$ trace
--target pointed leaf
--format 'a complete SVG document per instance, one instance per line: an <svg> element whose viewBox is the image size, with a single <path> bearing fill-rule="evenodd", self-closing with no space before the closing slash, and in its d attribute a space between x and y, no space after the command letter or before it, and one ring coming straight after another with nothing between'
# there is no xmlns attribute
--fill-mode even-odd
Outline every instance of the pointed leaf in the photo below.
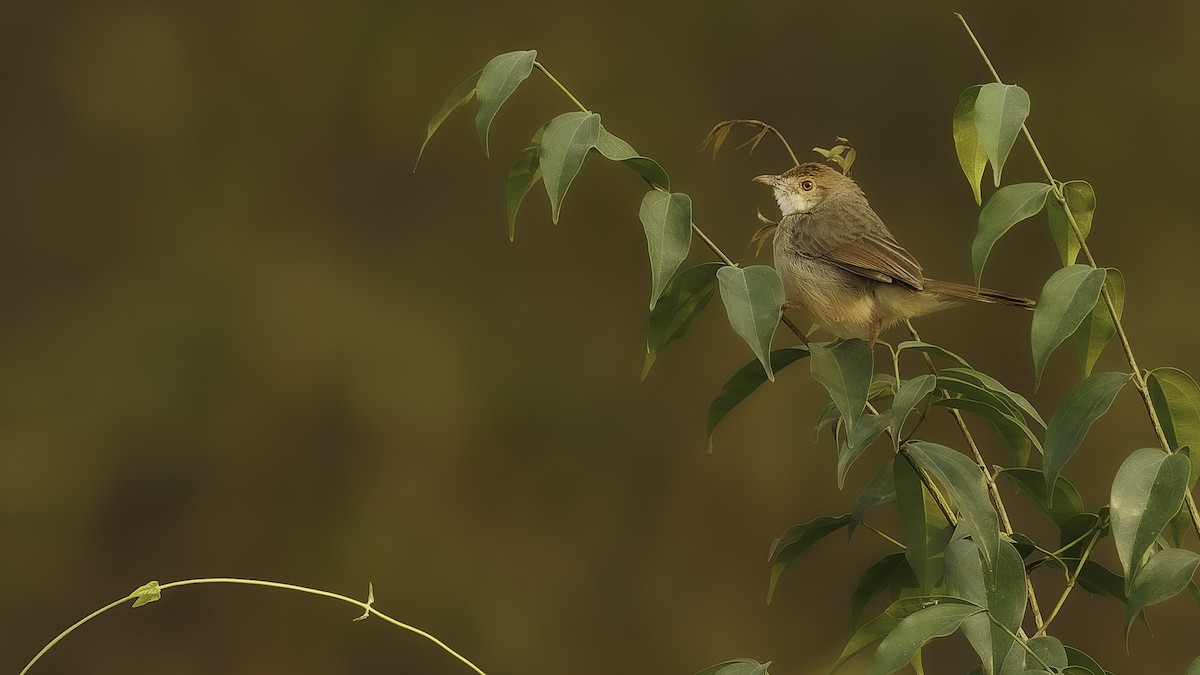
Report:
<svg viewBox="0 0 1200 675"><path fill-rule="evenodd" d="M1053 485L1067 462L1073 455L1096 420L1110 408L1117 394L1130 379L1130 374L1117 372L1106 372L1094 374L1077 383L1068 393L1051 419L1047 429L1044 450L1045 492Z"/></svg>
<svg viewBox="0 0 1200 675"><path fill-rule="evenodd" d="M1089 655L1075 648L1068 646L1063 646L1067 656L1068 667L1063 671L1064 675L1105 675L1106 671Z"/></svg>
<svg viewBox="0 0 1200 675"><path fill-rule="evenodd" d="M481 72L475 89L479 104L476 121L478 135L485 148L485 155L490 156L489 139L490 126L500 108L517 88L532 72L536 55L536 50L508 52L495 57L485 65Z"/></svg>
<svg viewBox="0 0 1200 675"><path fill-rule="evenodd" d="M848 427L852 429L856 420L860 417L865 407L872 378L873 366L873 356L870 346L863 340L853 339L840 342L831 347L815 344L811 344L812 360L810 365L812 377L826 389L839 410Z"/></svg>
<svg viewBox="0 0 1200 675"><path fill-rule="evenodd" d="M1189 467L1187 458L1181 455L1169 455L1156 448L1146 448L1132 452L1119 469L1113 483L1110 500L1112 531L1127 583L1136 576L1146 552L1162 532L1167 523L1179 511L1187 486Z"/></svg>
<svg viewBox="0 0 1200 675"><path fill-rule="evenodd" d="M1039 423L1045 429L1046 424L1037 411L1025 397L1011 390L994 378L982 372L968 367L964 368L950 368L939 370L939 375L952 377L974 383L999 397L1005 405L1014 411L1023 413Z"/></svg>
<svg viewBox="0 0 1200 675"><path fill-rule="evenodd" d="M685 270L669 282L655 307L650 313L647 338L647 354L642 376L643 381L660 352L674 341L685 336L690 330L697 316L708 304L716 291L717 285L716 273L722 263L706 263Z"/></svg>
<svg viewBox="0 0 1200 675"><path fill-rule="evenodd" d="M911 574L902 552L885 556L863 572L857 585L851 596L851 631L858 629L862 614L867 604L875 597L888 588L895 577L902 574Z"/></svg>
<svg viewBox="0 0 1200 675"><path fill-rule="evenodd" d="M161 590L159 582L155 580L138 587L131 595L134 599L134 604L131 606L135 608L157 601L161 598Z"/></svg>
<svg viewBox="0 0 1200 675"><path fill-rule="evenodd" d="M960 599L946 596L913 596L899 599L891 604L885 612L863 626L855 632L830 670L830 675L839 669L848 660L871 644L889 635L899 624L901 620L923 609L938 606L958 605L970 607L970 603Z"/></svg>
<svg viewBox="0 0 1200 675"><path fill-rule="evenodd" d="M1104 348L1116 333L1115 324L1106 303L1098 301L1090 314L1084 318L1074 335L1084 376L1090 375L1097 360ZM1125 282L1122 273L1115 268L1105 268L1105 277L1104 286L1113 302L1118 318L1122 315L1125 295Z"/></svg>
<svg viewBox="0 0 1200 675"><path fill-rule="evenodd" d="M879 470L871 481L858 496L852 508L851 519L848 528L848 538L853 535L854 530L870 510L881 505L895 502L897 498L894 478L893 459L889 459Z"/></svg>
<svg viewBox="0 0 1200 675"><path fill-rule="evenodd" d="M1042 210L1052 189L1049 184L1039 183L1024 183L1006 186L993 194L980 212L977 232L972 245L972 258L976 285L980 285L984 267L995 243L1017 223L1033 216Z"/></svg>
<svg viewBox="0 0 1200 675"><path fill-rule="evenodd" d="M957 631L964 620L982 612L982 608L971 605L953 603L935 605L919 611L901 620L888 636L881 641L868 675L886 675L902 668L907 665L924 645L933 639L950 635Z"/></svg>
<svg viewBox="0 0 1200 675"><path fill-rule="evenodd" d="M1002 540L996 567L991 578L985 578L978 547L970 540L961 539L951 542L946 551L946 566L947 588L950 594L967 600L987 609L990 616L982 615L972 617L963 623L962 630L980 657L985 675L998 674L1006 657L1015 643L1010 633L1017 631L1024 616L1026 604L1025 570L1022 558L1012 544Z"/></svg>
<svg viewBox="0 0 1200 675"><path fill-rule="evenodd" d="M987 162L986 149L976 127L975 116L975 105L981 86L977 85L966 89L960 96L953 114L952 129L956 152L961 167L971 187L977 204L981 204L981 181Z"/></svg>
<svg viewBox="0 0 1200 675"><path fill-rule="evenodd" d="M1027 93L1020 86L997 83L989 83L982 86L976 97L974 108L975 125L987 156L992 165L996 188L1000 185L1003 166L1020 130L1029 114L1030 101Z"/></svg>
<svg viewBox="0 0 1200 675"><path fill-rule="evenodd" d="M1200 657L1197 657L1187 668L1184 675L1200 675Z"/></svg>
<svg viewBox="0 0 1200 675"><path fill-rule="evenodd" d="M619 163L634 171L653 186L669 192L670 186L670 180L665 170L653 159L639 155L630 144L609 132L601 124L600 133L595 148L599 152L606 158Z"/></svg>
<svg viewBox="0 0 1200 675"><path fill-rule="evenodd" d="M515 222L520 207L526 195L541 178L541 170L539 157L541 137L544 131L544 126L534 134L529 146L525 148L517 161L510 170L506 183L506 199L510 241L515 240Z"/></svg>
<svg viewBox="0 0 1200 675"><path fill-rule="evenodd" d="M1185 372L1176 368L1165 367L1155 369L1147 375L1146 380L1153 404L1171 448L1176 451L1186 446L1200 450L1200 387L1192 377ZM1192 455L1188 487L1195 487L1200 476L1200 462Z"/></svg>
<svg viewBox="0 0 1200 675"><path fill-rule="evenodd" d="M774 268L760 265L745 267L723 266L717 273L721 295L731 326L737 334L745 340L762 364L769 380L774 381L773 369L768 356L773 335L780 318L785 297L781 280Z"/></svg>
<svg viewBox="0 0 1200 675"><path fill-rule="evenodd" d="M871 444L875 442L884 431L890 427L892 416L891 411L885 411L877 415L863 415L848 433L846 441L839 450L837 472L839 490L843 488L846 474L851 466Z"/></svg>
<svg viewBox="0 0 1200 675"><path fill-rule="evenodd" d="M712 666L696 673L696 675L765 675L771 662L762 664L752 659L746 659L744 658L731 660Z"/></svg>
<svg viewBox="0 0 1200 675"><path fill-rule="evenodd" d="M690 197L682 193L668 193L650 189L645 195L640 206L639 215L647 240L652 276L652 288L650 306L652 311L671 277L688 254L691 242L691 220L692 206Z"/></svg>
<svg viewBox="0 0 1200 675"><path fill-rule="evenodd" d="M1035 369L1035 387L1040 378L1050 355L1065 339L1071 336L1096 306L1104 281L1105 269L1081 265L1074 265L1057 270L1047 281L1034 311L1031 332L1032 349Z"/></svg>
<svg viewBox="0 0 1200 675"><path fill-rule="evenodd" d="M599 134L600 116L593 113L571 112L558 115L546 125L541 144L540 161L545 186L551 203L552 221L557 224L563 199L572 182L578 173L589 150L596 144Z"/></svg>
<svg viewBox="0 0 1200 675"><path fill-rule="evenodd" d="M970 367L966 360L954 353L940 346L920 341L907 341L899 343L896 348L897 354L910 350L938 357L957 364L964 367Z"/></svg>
<svg viewBox="0 0 1200 675"><path fill-rule="evenodd" d="M1037 655L1038 659L1028 654L1025 661L1027 668L1034 668L1036 672L1047 672L1041 669L1042 663L1054 668L1056 673L1067 666L1067 654L1063 645L1057 638L1044 635L1032 638L1027 643L1028 647Z"/></svg>
<svg viewBox="0 0 1200 675"><path fill-rule="evenodd" d="M1018 440L1023 438L1030 444L1041 449L1041 442L1026 423L1017 417L1010 411L985 402L960 397L958 398L943 398L935 401L934 405L953 408L980 415L993 422L1002 433L1006 441L1016 450L1020 449L1017 444Z"/></svg>
<svg viewBox="0 0 1200 675"><path fill-rule="evenodd" d="M937 379L935 375L927 374L910 379L904 382L897 391L893 399L890 429L893 442L893 449L897 449L902 428L908 416L934 389Z"/></svg>
<svg viewBox="0 0 1200 675"><path fill-rule="evenodd" d="M906 540L907 544L904 553L922 591L928 592L937 585L943 575L944 563L943 552L949 542L952 530L944 516L923 485L914 469L905 461L894 461L893 466L895 488L901 516L907 535Z"/></svg>
<svg viewBox="0 0 1200 675"><path fill-rule="evenodd" d="M933 479L958 507L964 525L971 534L981 551L985 568L992 571L1000 541L998 517L990 499L981 469L971 460L961 453L941 445L925 442L911 442L906 446L910 454L920 467L932 475Z"/></svg>
<svg viewBox="0 0 1200 675"><path fill-rule="evenodd" d="M429 141L444 121L453 111L472 100L476 95L476 86L483 71L480 70L459 84L449 95L440 109L436 112L427 125L414 167L414 172Z"/></svg>
<svg viewBox="0 0 1200 675"><path fill-rule="evenodd" d="M1048 498L1045 478L1041 470L1020 467L1005 468L1000 472L1014 482L1022 492L1028 494L1038 508L1047 515L1061 528L1068 520L1085 511L1081 495L1072 483L1064 477L1058 476L1055 482L1052 497Z"/></svg>
<svg viewBox="0 0 1200 675"><path fill-rule="evenodd" d="M1063 206L1054 198L1048 205L1048 217L1050 229L1064 266L1075 264L1081 245L1072 228ZM1060 188L1077 225L1085 240L1090 232L1093 215L1096 205L1096 198L1091 185L1084 181L1069 181Z"/></svg>
<svg viewBox="0 0 1200 675"><path fill-rule="evenodd" d="M707 417L707 432L709 453L713 448L712 441L715 428L727 414L766 381L766 374L759 361L755 360L748 363L737 371L725 384L710 405ZM809 355L808 349L801 346L795 346L772 351L771 358L772 372L778 372L797 360Z"/></svg>
<svg viewBox="0 0 1200 675"><path fill-rule="evenodd" d="M1130 585L1128 604L1125 617L1125 631L1127 639L1133 619L1145 608L1173 597L1184 590L1192 580L1200 563L1200 554L1184 549L1175 548L1161 550L1153 554L1137 573Z"/></svg>
<svg viewBox="0 0 1200 675"><path fill-rule="evenodd" d="M794 525L772 542L768 560L772 565L767 598L768 605L770 604L780 576L799 557L824 537L847 525L850 521L849 513L839 516L822 516L803 524Z"/></svg>

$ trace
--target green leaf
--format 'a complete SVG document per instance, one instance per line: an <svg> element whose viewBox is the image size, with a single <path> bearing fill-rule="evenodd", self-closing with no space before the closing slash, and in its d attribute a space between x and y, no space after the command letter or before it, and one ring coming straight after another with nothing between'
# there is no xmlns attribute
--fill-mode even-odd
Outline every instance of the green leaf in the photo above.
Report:
<svg viewBox="0 0 1200 675"><path fill-rule="evenodd" d="M880 469L856 499L851 511L851 520L848 527L848 538L852 536L855 529L869 511L878 506L895 502L897 498L895 485L893 463L894 459L890 458Z"/></svg>
<svg viewBox="0 0 1200 675"><path fill-rule="evenodd" d="M1136 577L1144 555L1179 509L1186 491L1189 472L1188 459L1181 455L1169 455L1156 448L1146 448L1133 452L1118 470L1112 487L1110 501L1112 531L1127 582Z"/></svg>
<svg viewBox="0 0 1200 675"><path fill-rule="evenodd" d="M977 204L981 204L981 181L987 162L986 148L977 130L975 119L975 106L977 97L981 89L980 84L965 90L960 96L953 114L952 129L956 153L961 167L971 187Z"/></svg>
<svg viewBox="0 0 1200 675"><path fill-rule="evenodd" d="M980 386L1001 399L1005 406L1016 412L1023 413L1039 423L1045 429L1046 424L1037 411L1025 397L1011 390L994 378L982 372L967 367L965 368L949 368L939 371L939 376L946 376L973 383Z"/></svg>
<svg viewBox="0 0 1200 675"><path fill-rule="evenodd" d="M1065 339L1071 336L1095 307L1104 283L1105 271L1101 268L1094 268L1084 265L1074 265L1057 270L1046 282L1034 312L1031 331L1031 337L1035 371L1035 386L1039 383L1042 373L1050 355Z"/></svg>
<svg viewBox="0 0 1200 675"><path fill-rule="evenodd" d="M635 172L652 185L660 188L665 191L670 191L670 180L665 170L653 159L639 155L630 144L609 132L601 124L600 133L595 148L601 155L610 160L619 163Z"/></svg>
<svg viewBox="0 0 1200 675"><path fill-rule="evenodd" d="M670 281L649 317L647 340L647 354L641 378L644 380L657 357L668 345L687 334L692 327L697 316L708 304L716 291L717 285L716 273L722 263L706 263L685 270ZM761 373L762 368L754 368Z"/></svg>
<svg viewBox="0 0 1200 675"><path fill-rule="evenodd" d="M839 342L831 347L813 343L810 347L813 356L810 365L812 377L826 389L837 406L848 429L852 429L865 408L873 372L873 357L871 347L863 340L853 339Z"/></svg>
<svg viewBox="0 0 1200 675"><path fill-rule="evenodd" d="M742 658L727 661L710 667L698 672L696 675L766 675L767 669L771 662L762 664L752 659Z"/></svg>
<svg viewBox="0 0 1200 675"><path fill-rule="evenodd" d="M652 277L652 289L650 305L652 311L672 276L689 253L691 241L691 222L692 206L690 197L683 193L668 193L650 189L645 195L640 206L639 215L647 240Z"/></svg>
<svg viewBox="0 0 1200 675"><path fill-rule="evenodd" d="M1016 484L1019 489L1029 495L1037 507L1044 513L1049 516L1058 527L1062 528L1068 520L1085 511L1081 495L1072 483L1064 477L1058 476L1054 484L1053 493L1047 493L1045 478L1041 470L1021 467L1011 467L1000 471Z"/></svg>
<svg viewBox="0 0 1200 675"><path fill-rule="evenodd" d="M1178 368L1162 367L1149 372L1146 379L1153 405L1163 427L1164 432L1172 449L1178 450L1186 446L1196 450L1200 449L1200 387L1192 377ZM1200 462L1192 456L1188 487L1195 486L1200 475Z"/></svg>
<svg viewBox="0 0 1200 675"><path fill-rule="evenodd" d="M1187 668L1184 675L1200 675L1200 657L1196 658Z"/></svg>
<svg viewBox="0 0 1200 675"><path fill-rule="evenodd" d="M1049 184L1039 183L1023 183L1004 187L993 194L980 212L977 232L972 244L972 258L976 285L980 285L984 267L995 243L1017 223L1029 218L1042 210L1052 189Z"/></svg>
<svg viewBox="0 0 1200 675"><path fill-rule="evenodd" d="M897 576L905 573L912 574L907 566L903 552L886 555L863 572L858 583L851 596L851 628L853 632L858 629L862 614L867 604L875 597L888 588Z"/></svg>
<svg viewBox="0 0 1200 675"><path fill-rule="evenodd" d="M989 83L981 86L974 103L974 118L977 131L993 170L996 188L1000 186L1002 169L1004 164L1030 109L1030 101L1027 93L1020 86L997 83Z"/></svg>
<svg viewBox="0 0 1200 675"><path fill-rule="evenodd" d="M734 408L766 381L766 374L759 361L755 360L748 363L737 371L725 384L710 405L707 416L707 432L709 453L713 448L713 434L720 421ZM778 372L797 360L809 355L808 349L802 346L794 346L773 351L770 356L773 372Z"/></svg>
<svg viewBox="0 0 1200 675"><path fill-rule="evenodd" d="M961 453L944 446L927 442L909 442L906 447L914 461L927 472L957 506L960 513L961 522L971 534L982 553L985 568L992 571L1000 541L998 518L990 499L981 469L970 459Z"/></svg>
<svg viewBox="0 0 1200 675"><path fill-rule="evenodd" d="M1126 603L1128 599L1124 589L1126 580L1120 575L1113 572L1094 560L1088 559L1084 563L1078 579L1080 587L1092 594L1109 596L1122 603ZM1079 561L1078 557L1065 557L1060 559L1062 566L1051 559L1047 559L1047 564L1062 569L1068 574L1073 573L1078 566Z"/></svg>
<svg viewBox="0 0 1200 675"><path fill-rule="evenodd" d="M1082 245L1075 235L1062 204L1055 199L1048 204L1048 217L1050 230L1064 266L1075 264ZM1070 181L1061 185L1061 190L1069 208L1085 240L1090 232L1094 212L1096 205L1096 198L1091 185L1084 181Z"/></svg>
<svg viewBox="0 0 1200 675"><path fill-rule="evenodd" d="M520 207L526 195L541 178L541 170L539 156L541 139L544 132L544 127L538 129L531 140L530 145L524 149L521 155L510 170L506 183L506 199L510 241L515 240L515 222Z"/></svg>
<svg viewBox="0 0 1200 675"><path fill-rule="evenodd" d="M1089 655L1075 648L1068 646L1063 646L1067 657L1068 667L1063 671L1065 675L1105 675L1106 671Z"/></svg>
<svg viewBox="0 0 1200 675"><path fill-rule="evenodd" d="M1105 372L1094 374L1077 383L1068 393L1051 419L1047 429L1044 450L1045 492L1049 492L1068 460L1073 456L1091 427L1111 406L1117 394L1130 379L1130 374L1118 372Z"/></svg>
<svg viewBox="0 0 1200 675"><path fill-rule="evenodd" d="M551 203L552 221L557 224L563 199L572 182L578 173L589 150L596 144L599 134L600 116L593 113L569 112L557 116L546 125L541 144L540 161L545 186Z"/></svg>
<svg viewBox="0 0 1200 675"><path fill-rule="evenodd" d="M912 596L896 600L880 615L857 630L850 639L835 663L829 671L830 675L839 669L848 660L871 644L890 634L899 624L901 620L923 609L935 606L955 604L971 606L967 601L946 596Z"/></svg>
<svg viewBox="0 0 1200 675"><path fill-rule="evenodd" d="M1134 617L1145 608L1173 597L1184 590L1192 580L1200 563L1200 554L1184 549L1174 548L1161 550L1153 554L1137 573L1130 585L1128 606L1126 610L1124 627L1127 640Z"/></svg>
<svg viewBox="0 0 1200 675"><path fill-rule="evenodd" d="M951 537L952 529L943 514L921 482L917 474L907 461L894 461L893 466L895 488L902 520L907 534L905 556L922 591L928 592L937 585L943 576L944 562L943 553Z"/></svg>
<svg viewBox="0 0 1200 675"><path fill-rule="evenodd" d="M1015 643L1009 632L1016 632L1024 616L1026 604L1025 570L1022 558L1013 545L1005 541L1001 541L994 573L990 579L985 578L978 547L969 540L959 539L951 542L946 551L946 574L949 593L987 609L990 616L982 615L969 618L962 624L962 631L978 654L988 675L998 674L1005 658Z"/></svg>
<svg viewBox="0 0 1200 675"><path fill-rule="evenodd" d="M1106 302L1098 301L1091 312L1083 320L1074 335L1084 376L1091 374L1093 367L1104 348L1116 333L1116 328ZM1105 277L1104 286L1107 290L1119 318L1123 312L1125 289L1125 282L1122 273L1115 268L1105 268Z"/></svg>
<svg viewBox="0 0 1200 675"><path fill-rule="evenodd" d="M905 341L896 346L896 350L897 354L910 350L938 357L964 367L970 367L966 360L954 353L940 346L920 341Z"/></svg>
<svg viewBox="0 0 1200 675"><path fill-rule="evenodd" d="M532 72L537 52L534 50L509 52L495 57L485 65L480 74L475 89L479 104L476 119L476 126L479 137L485 148L485 155L490 156L489 139L490 126L500 108L517 88Z"/></svg>
<svg viewBox="0 0 1200 675"><path fill-rule="evenodd" d="M782 282L774 268L768 266L756 265L744 268L726 265L717 272L721 297L730 323L735 332L745 340L762 364L769 380L774 381L774 372L768 356L774 332L780 319L785 298Z"/></svg>
<svg viewBox="0 0 1200 675"><path fill-rule="evenodd" d="M151 581L137 588L131 595L134 599L134 604L131 606L135 608L160 600L161 596L161 592L159 582L155 581Z"/></svg>
<svg viewBox="0 0 1200 675"><path fill-rule="evenodd" d="M981 608L970 604L948 603L935 605L916 612L901 620L891 632L881 641L868 675L886 675L904 667L915 657L920 648L933 639L950 635L957 631L964 620L985 611Z"/></svg>
<svg viewBox="0 0 1200 675"><path fill-rule="evenodd" d="M458 85L449 95L440 109L436 112L427 125L414 167L415 172L426 146L430 140L444 121L453 111L472 100L476 95L476 87L483 71L480 70Z"/></svg>
<svg viewBox="0 0 1200 675"><path fill-rule="evenodd" d="M1056 672L1067 666L1067 654L1063 645L1058 639L1051 636L1038 636L1028 640L1027 645L1038 657L1041 661L1053 668ZM1041 663L1028 654L1025 661L1027 668L1041 668ZM1045 672L1044 670L1034 672Z"/></svg>
<svg viewBox="0 0 1200 675"><path fill-rule="evenodd" d="M851 466L866 449L891 425L892 414L889 410L877 415L863 415L847 434L846 441L839 450L837 471L838 485L839 490L843 488L846 474Z"/></svg>
<svg viewBox="0 0 1200 675"><path fill-rule="evenodd" d="M936 375L926 374L905 381L898 389L893 399L890 429L893 442L893 450L898 449L898 445L902 428L908 416L934 389L937 379Z"/></svg>
<svg viewBox="0 0 1200 675"><path fill-rule="evenodd" d="M819 541L828 535L847 525L850 521L849 513L839 516L822 516L805 523L792 526L772 542L768 560L772 565L768 591L767 602L771 602L779 578L794 561Z"/></svg>
<svg viewBox="0 0 1200 675"><path fill-rule="evenodd" d="M1006 441L1016 450L1020 449L1016 444L1018 439L1023 438L1036 447L1041 449L1041 442L1026 423L1008 410L1000 408L988 403L966 398L943 398L935 401L934 405L958 409L980 415L993 422L1002 433Z"/></svg>

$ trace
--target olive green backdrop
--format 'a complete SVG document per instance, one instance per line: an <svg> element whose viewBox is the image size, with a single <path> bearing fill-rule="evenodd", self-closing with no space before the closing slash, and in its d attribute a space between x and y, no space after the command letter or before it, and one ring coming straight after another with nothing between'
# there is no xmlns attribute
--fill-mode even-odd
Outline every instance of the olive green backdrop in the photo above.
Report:
<svg viewBox="0 0 1200 675"><path fill-rule="evenodd" d="M530 193L513 245L505 239L503 177L535 127L570 104L536 74L499 114L486 160L474 135L473 109L450 118L412 174L420 132L449 90L498 52L531 48L613 131L662 163L695 204L695 221L743 262L757 207L774 214L771 197L749 177L788 166L775 143L712 159L698 150L707 128L720 119L752 116L775 123L800 150L848 135L860 151L855 173L879 213L933 276L966 282L977 209L952 152L949 117L960 91L988 75L950 11L965 11L1004 76L1032 94L1030 125L1059 179L1088 178L1098 193L1094 252L1128 278L1127 325L1144 366L1173 364L1198 373L1194 284L1197 129L1200 5L1175 1L1146 12L1096 3L534 2L103 2L0 5L0 539L0 672L14 672L63 626L146 581L232 574L299 583L364 597L373 580L379 608L440 635L491 673L689 673L728 657L774 659L779 673L823 673L848 634L848 595L860 571L888 548L868 535L825 540L785 577L774 605L765 606L767 545L790 524L845 510L887 452L869 452L838 492L831 441L809 438L824 396L797 366L738 409L718 432L715 455L705 454L704 410L725 379L751 357L716 303L640 384L649 278L637 208L644 188L619 166L588 162L553 228L544 193ZM171 591L161 603L89 624L39 663L39 673L465 673L429 644L326 600L253 589L210 587ZM1125 656L1116 602L1076 592L1059 631L1119 673L1178 672L1197 654L1197 606L1184 596L1149 612L1157 638L1138 625ZM1033 395L1026 313L969 307L920 321L926 338L946 344L1051 411L1079 373L1070 347L1055 356L1041 390ZM1107 502L1107 481L1128 451L1154 443L1133 390L1127 390L1069 469L1093 509ZM1057 262L1041 215L996 246L985 282L1034 297ZM1011 182L1040 178L1021 143L1004 175ZM960 673L935 661L965 653L957 637L929 653L930 673ZM1027 532L1047 536L1042 518L1019 507ZM982 424L986 452L998 463L1009 458ZM1099 367L1123 367L1114 348Z"/></svg>

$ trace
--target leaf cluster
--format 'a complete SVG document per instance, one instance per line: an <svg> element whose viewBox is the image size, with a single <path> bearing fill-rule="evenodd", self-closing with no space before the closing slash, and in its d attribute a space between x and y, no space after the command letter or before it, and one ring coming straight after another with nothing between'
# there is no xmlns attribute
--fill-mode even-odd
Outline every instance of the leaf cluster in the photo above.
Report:
<svg viewBox="0 0 1200 675"><path fill-rule="evenodd" d="M864 571L851 596L852 636L832 670L876 643L870 674L892 673L910 665L922 673L921 648L932 639L963 633L979 657L975 672L989 675L1060 673L1103 675L1107 672L1082 650L1063 644L1047 632L1075 588L1110 597L1122 606L1125 635L1145 609L1192 587L1200 555L1182 546L1189 526L1200 527L1191 493L1200 476L1192 448L1200 447L1200 386L1183 371L1168 367L1142 371L1121 326L1126 282L1118 270L1097 265L1087 245L1098 201L1090 183L1054 180L1025 125L1032 104L1024 88L996 81L966 88L950 116L956 155L981 213L970 253L977 284L996 245L1011 229L1043 212L1062 266L1048 273L1033 315L1029 343L1035 383L1063 342L1075 343L1082 377L1046 419L1025 397L949 350L917 337L887 348L886 360L863 340L811 342L788 321L801 344L771 349L784 304L783 286L771 266L738 266L695 225L691 198L672 189L663 166L612 133L537 61L533 50L500 55L455 89L426 129L422 150L450 111L478 98L477 131L486 151L488 130L500 106L536 68L577 107L540 125L510 171L507 186L510 239L521 202L540 181L550 201L552 220L558 222L567 192L587 157L600 156L632 170L647 186L639 211L651 267L645 376L666 348L689 333L699 313L719 294L731 327L756 356L727 381L710 404L706 425L710 452L716 427L745 399L790 366L807 358L809 377L824 389L831 401L818 415L813 438L831 435L837 452L836 484L844 489L852 467L873 457L876 468L845 514L818 517L785 530L769 548L768 602L785 572L827 535L846 529L849 538L863 527L898 546ZM1088 506L1065 473L1068 463L1088 461L1088 433L1129 384L1142 396L1158 445L1132 450L1113 479L1107 504ZM1031 502L1058 531L1057 541L1036 541L1009 520L1001 485ZM770 135L778 138L797 161L779 130L763 121L743 119L717 123L703 142L716 155L739 125L755 131L742 145L752 152ZM1003 185L1003 168L1022 135L1045 171L1045 180ZM953 415L966 447L922 438L923 423L935 411ZM987 461L966 419L992 427L997 443L1007 448L1003 467ZM858 155L843 137L835 145L813 150L848 174ZM708 675L758 675L770 665L739 658L701 671ZM875 508L896 508L904 533L892 536L866 521ZM1093 372L1106 347L1118 338L1130 369ZM1053 602L1035 602L1044 577L1065 579L1065 588ZM1115 549L1121 569L1111 571L1093 557L1099 545ZM697 238L718 258L686 267ZM751 241L761 248L775 224L758 214L764 225ZM990 166L995 190L985 199L983 175ZM862 620L877 599L885 609L871 620Z"/></svg>

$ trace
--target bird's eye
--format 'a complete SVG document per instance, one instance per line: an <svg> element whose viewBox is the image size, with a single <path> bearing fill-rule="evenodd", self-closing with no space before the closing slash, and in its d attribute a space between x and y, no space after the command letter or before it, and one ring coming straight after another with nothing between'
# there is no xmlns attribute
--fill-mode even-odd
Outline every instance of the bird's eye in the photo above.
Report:
<svg viewBox="0 0 1200 675"><path fill-rule="evenodd" d="M813 180L805 180L801 182L801 186L804 191L811 191L814 186Z"/></svg>

